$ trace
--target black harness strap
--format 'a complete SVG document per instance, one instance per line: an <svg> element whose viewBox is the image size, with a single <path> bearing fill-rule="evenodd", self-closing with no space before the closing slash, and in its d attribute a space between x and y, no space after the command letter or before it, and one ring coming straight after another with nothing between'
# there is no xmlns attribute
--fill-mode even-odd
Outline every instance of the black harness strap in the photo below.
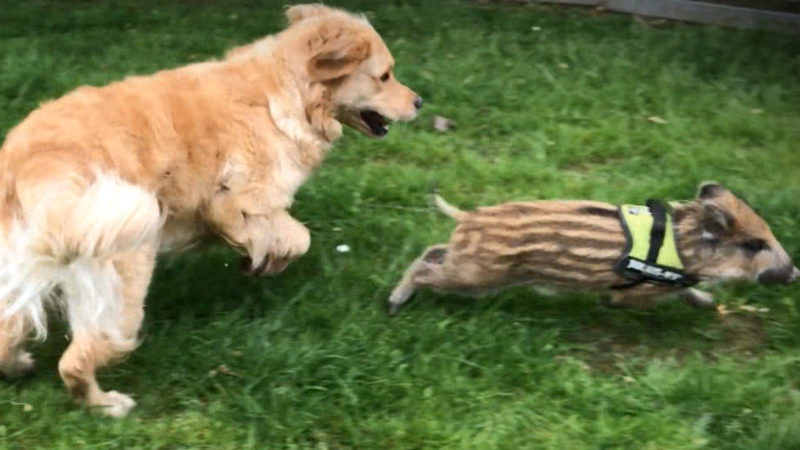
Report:
<svg viewBox="0 0 800 450"><path fill-rule="evenodd" d="M666 209L661 201L654 199L648 199L646 204L653 218L653 223L650 235L650 245L646 261L649 264L656 264L656 262L664 240L666 228Z"/></svg>
<svg viewBox="0 0 800 450"><path fill-rule="evenodd" d="M650 233L650 244L646 261L649 264L655 264L658 258L659 253L663 244L666 228L666 209L661 201L656 199L648 199L646 204L653 218L653 223ZM641 284L647 281L644 277L625 283L618 284L611 287L614 290L623 290L632 288Z"/></svg>

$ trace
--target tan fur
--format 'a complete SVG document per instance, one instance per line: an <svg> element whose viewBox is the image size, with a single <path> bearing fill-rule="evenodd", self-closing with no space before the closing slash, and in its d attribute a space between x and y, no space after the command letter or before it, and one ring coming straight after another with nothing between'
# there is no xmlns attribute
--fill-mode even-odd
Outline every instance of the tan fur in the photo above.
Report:
<svg viewBox="0 0 800 450"><path fill-rule="evenodd" d="M95 277L112 276L104 282L117 298L104 298L97 307L114 313L94 324L72 304L81 300L64 291L61 301L71 321L82 321L58 367L73 396L91 406L102 407L108 415L124 415L135 403L123 394L102 392L94 379L94 370L133 348L143 313L143 303L157 251L185 249L210 232L220 236L248 257L252 273L276 273L309 249L309 230L288 213L295 192L321 162L333 142L341 136L343 122L370 136L374 133L359 113L371 109L388 120L413 120L421 103L417 95L394 78L380 80L395 64L384 43L365 18L319 5L299 5L286 10L290 26L281 33L229 51L226 58L128 79L103 87L81 87L57 100L43 104L9 133L0 153L1 189L0 228L10 247L19 232L31 237L32 244L6 252L26 254L34 267L46 267L56 275L79 269ZM28 367L29 357L19 347L31 324L24 312L8 315L15 301L11 292L0 303L0 371L11 376ZM93 224L86 219L125 207L112 199L116 192L130 192L131 201L157 204L161 213L133 216L133 211ZM53 242L69 241L85 229L95 232L97 251L89 251L84 241L58 246ZM25 304L42 334L43 306ZM39 285L25 289L46 295L47 284L37 278ZM30 273L13 274L23 288ZM75 285L75 293L94 291L84 283ZM108 196L86 197L91 188ZM87 213L76 214L76 205L84 205ZM125 236L126 247L114 244ZM159 236L148 232L158 226ZM84 265L72 268L73 261Z"/></svg>
<svg viewBox="0 0 800 450"><path fill-rule="evenodd" d="M713 307L713 297L695 289L646 284L623 290L612 289L629 281L614 272L613 267L624 251L626 239L615 205L589 201L544 201L524 203L510 203L481 208L473 212L460 211L437 196L436 203L443 212L455 218L458 224L448 243L430 247L409 268L389 299L392 311L396 311L413 293L417 287L429 287L443 290L477 293L519 284L596 292L615 292L609 305L644 308L653 306L665 294L680 294L694 306ZM687 273L704 281L743 278L762 280L764 274L772 270L781 283L797 279L797 270L764 221L743 202L721 186L703 188L697 199L677 206L673 214L678 249ZM742 244L755 239L763 239L768 248L757 252L748 251ZM716 214L722 214L729 221L727 229L717 228ZM709 237L709 229L719 234Z"/></svg>

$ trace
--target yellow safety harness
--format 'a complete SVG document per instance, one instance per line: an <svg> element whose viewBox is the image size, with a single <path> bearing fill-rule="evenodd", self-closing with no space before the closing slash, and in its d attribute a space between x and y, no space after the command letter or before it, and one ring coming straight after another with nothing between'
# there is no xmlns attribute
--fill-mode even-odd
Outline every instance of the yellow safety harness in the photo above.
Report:
<svg viewBox="0 0 800 450"><path fill-rule="evenodd" d="M671 216L662 201L650 199L645 206L637 205L622 205L619 209L621 222L626 235L627 242L625 251L614 267L614 272L632 281L613 286L612 289L628 289L644 282L671 286L682 287L694 285L699 281L685 272L676 245Z"/></svg>

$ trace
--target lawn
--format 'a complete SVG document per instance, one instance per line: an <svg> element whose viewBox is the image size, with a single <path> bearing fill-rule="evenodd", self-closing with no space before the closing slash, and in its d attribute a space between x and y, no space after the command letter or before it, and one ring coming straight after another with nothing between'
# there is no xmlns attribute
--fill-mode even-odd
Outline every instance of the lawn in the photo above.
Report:
<svg viewBox="0 0 800 450"><path fill-rule="evenodd" d="M678 302L647 312L606 310L591 295L546 297L522 288L475 300L423 291L395 318L387 317L383 303L407 264L427 245L445 240L453 223L429 208L426 194L434 183L451 202L467 208L514 199L589 198L617 203L689 198L700 181L714 179L741 193L771 225L789 253L800 259L800 147L800 39L790 36L677 24L653 29L631 17L544 6L485 6L463 1L329 1L368 14L397 59L397 76L426 98L422 116L413 123L395 126L385 140L371 140L349 130L320 170L298 193L293 213L312 230L312 250L277 278L250 279L239 272L237 254L221 245L161 259L149 296L142 346L126 360L100 375L104 387L134 394L139 406L126 418L115 422L72 405L57 374L57 360L67 343L63 325L53 325L49 341L34 347L40 367L30 379L0 385L0 448L554 448L771 448L800 448L800 286L769 288L746 283L712 288L718 300L735 313L725 316L693 310ZM0 20L0 131L2 135L38 104L83 84L100 85L123 77L218 57L229 47L281 29L283 1L129 1L95 6L88 2L4 2ZM434 115L450 118L456 126L445 133L431 129Z"/></svg>

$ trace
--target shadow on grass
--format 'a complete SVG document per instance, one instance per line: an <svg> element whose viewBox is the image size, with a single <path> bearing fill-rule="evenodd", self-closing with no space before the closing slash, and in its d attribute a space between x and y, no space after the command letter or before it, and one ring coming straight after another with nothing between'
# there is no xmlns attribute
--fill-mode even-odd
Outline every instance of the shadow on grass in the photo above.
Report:
<svg viewBox="0 0 800 450"><path fill-rule="evenodd" d="M603 372L616 371L626 360L669 359L680 360L700 354L709 363L724 355L745 358L759 357L767 351L769 338L764 318L758 314L740 311L724 313L694 309L677 300L660 305L655 309L646 311L610 309L599 304L597 295L562 295L545 297L524 288L515 288L493 296L474 298L420 291L401 315L425 314L437 310L457 320L489 313L507 316L508 320L525 322L542 334L556 334L565 350L561 357L570 356L583 361L589 368Z"/></svg>

